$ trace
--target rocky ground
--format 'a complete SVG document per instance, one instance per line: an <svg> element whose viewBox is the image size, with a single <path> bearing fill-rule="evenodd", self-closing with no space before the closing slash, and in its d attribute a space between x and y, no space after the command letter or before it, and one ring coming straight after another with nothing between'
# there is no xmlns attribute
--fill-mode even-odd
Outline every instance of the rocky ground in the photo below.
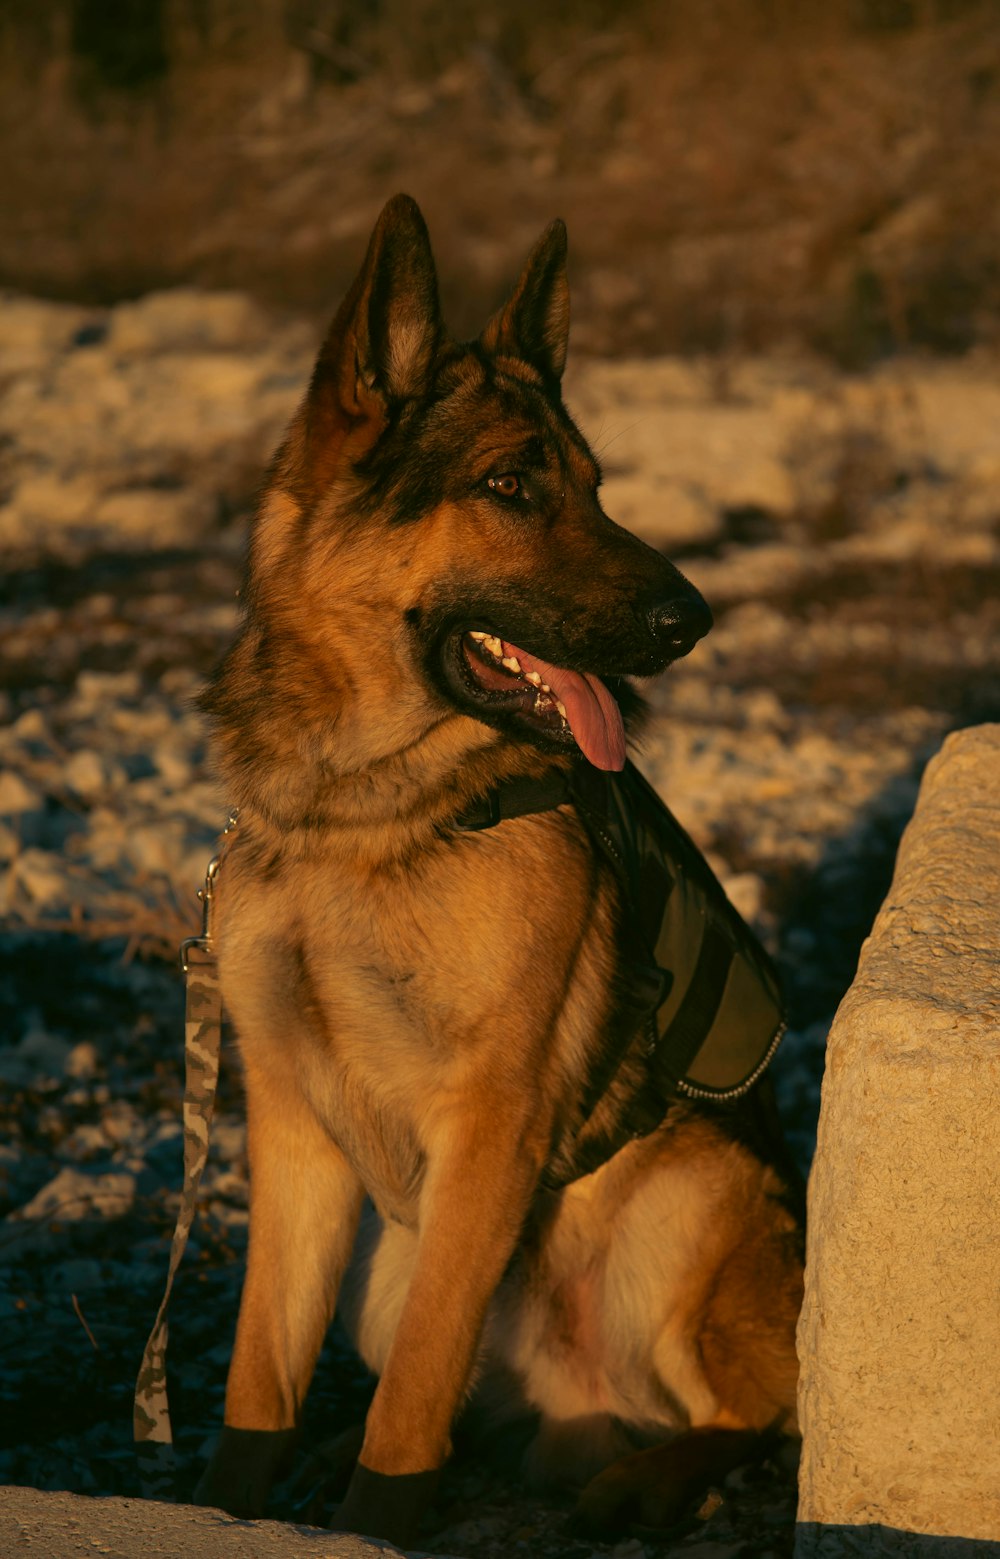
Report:
<svg viewBox="0 0 1000 1559"><path fill-rule="evenodd" d="M192 694L233 631L244 524L260 470L305 380L313 344L305 327L269 318L243 296L176 291L101 311L9 297L0 302L4 389L0 734L0 1063L5 1131L0 1146L1 1480L92 1493L136 1491L129 1437L133 1375L162 1289L180 1179L181 993L172 948L198 925L194 896L227 805L208 777ZM607 467L607 509L678 559L716 609L715 633L652 691L655 715L640 761L711 858L737 904L780 958L789 993L793 1027L775 1067L788 1128L803 1166L811 1153L825 1033L882 894L923 763L951 727L1000 715L1000 392L993 360L895 360L863 376L845 377L806 360L584 361L573 368L566 395ZM794 1472L777 1461L736 1474L673 1534L632 1533L614 1548L572 1535L561 1506L525 1495L504 1452L464 1456L447 1474L425 1545L438 1553L658 1556L675 1547L703 1559L790 1554ZM174 1411L187 1488L219 1418L246 1234L246 1177L238 1079L231 1063L223 1078L201 1217L175 1294L171 1350ZM370 1383L332 1337L310 1401L307 1440L360 1418ZM309 1483L303 1471L275 1502L278 1516L299 1510Z"/></svg>

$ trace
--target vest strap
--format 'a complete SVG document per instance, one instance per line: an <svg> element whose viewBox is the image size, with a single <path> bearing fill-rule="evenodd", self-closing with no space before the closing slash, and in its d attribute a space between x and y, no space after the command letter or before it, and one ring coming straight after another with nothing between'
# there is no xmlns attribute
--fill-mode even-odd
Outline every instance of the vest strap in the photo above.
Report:
<svg viewBox="0 0 1000 1559"><path fill-rule="evenodd" d="M520 776L504 782L473 802L454 819L451 825L463 832L479 832L495 826L507 819L549 811L572 800L569 777L565 770L553 769L538 777Z"/></svg>

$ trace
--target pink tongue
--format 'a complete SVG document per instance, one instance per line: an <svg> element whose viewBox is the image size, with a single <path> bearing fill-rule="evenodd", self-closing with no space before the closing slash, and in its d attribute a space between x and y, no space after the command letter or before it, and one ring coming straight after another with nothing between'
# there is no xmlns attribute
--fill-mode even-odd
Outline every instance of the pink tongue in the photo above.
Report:
<svg viewBox="0 0 1000 1559"><path fill-rule="evenodd" d="M588 673L580 674L550 664L504 641L504 655L516 657L523 671L536 671L565 707L568 721L578 745L592 764L600 769L620 771L624 767L626 755L625 734L620 710L614 698L597 676Z"/></svg>

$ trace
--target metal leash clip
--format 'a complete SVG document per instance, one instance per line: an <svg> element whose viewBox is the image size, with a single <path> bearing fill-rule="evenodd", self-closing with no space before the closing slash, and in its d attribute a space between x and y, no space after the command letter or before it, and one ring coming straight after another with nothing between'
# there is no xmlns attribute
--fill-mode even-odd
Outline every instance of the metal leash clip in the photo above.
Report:
<svg viewBox="0 0 1000 1559"><path fill-rule="evenodd" d="M194 948L211 953L215 886L222 861L222 851L210 860L207 867L204 885L196 894L202 905L202 930L200 936L183 939L179 952L182 971L187 974L189 970L188 950ZM224 840L236 829L240 808L233 807L222 835Z"/></svg>
<svg viewBox="0 0 1000 1559"><path fill-rule="evenodd" d="M211 952L215 884L221 863L221 856L217 855L210 860L207 868L204 886L198 890L198 897L202 904L202 928L201 935L184 939L180 946L180 961L182 970L186 975L189 970L189 950L197 948L206 952Z"/></svg>

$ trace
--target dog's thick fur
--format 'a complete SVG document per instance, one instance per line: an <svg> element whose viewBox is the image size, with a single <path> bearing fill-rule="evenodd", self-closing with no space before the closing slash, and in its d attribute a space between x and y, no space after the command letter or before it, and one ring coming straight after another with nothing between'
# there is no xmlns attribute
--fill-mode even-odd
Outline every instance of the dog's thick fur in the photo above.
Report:
<svg viewBox="0 0 1000 1559"><path fill-rule="evenodd" d="M588 1065L621 1019L618 886L571 807L515 818L481 834L456 830L455 816L502 778L539 774L579 755L570 729L512 672L482 671L467 631L487 632L610 687L625 710L636 702L624 677L655 672L688 650L710 621L700 599L670 564L602 514L597 464L559 398L568 321L564 229L556 222L538 244L511 298L475 343L460 347L443 332L427 232L414 202L399 196L382 213L361 272L332 325L304 402L276 459L252 537L244 628L203 701L239 823L218 877L217 938L221 979L245 1065L251 1190L249 1261L227 1391L224 1433L197 1497L255 1515L296 1424L336 1298L378 1379L355 1475L336 1525L400 1541L410 1539L466 1395L495 1421L523 1408L539 1415L527 1465L536 1478L587 1481L581 1508L599 1526L631 1513L650 1523L669 1520L703 1477L742 1458L759 1430L794 1427L794 1327L800 1292L799 1232L779 1172L749 1145L739 1112L675 1105L661 1128L560 1192L538 1189L546 1164L580 1129Z"/></svg>

